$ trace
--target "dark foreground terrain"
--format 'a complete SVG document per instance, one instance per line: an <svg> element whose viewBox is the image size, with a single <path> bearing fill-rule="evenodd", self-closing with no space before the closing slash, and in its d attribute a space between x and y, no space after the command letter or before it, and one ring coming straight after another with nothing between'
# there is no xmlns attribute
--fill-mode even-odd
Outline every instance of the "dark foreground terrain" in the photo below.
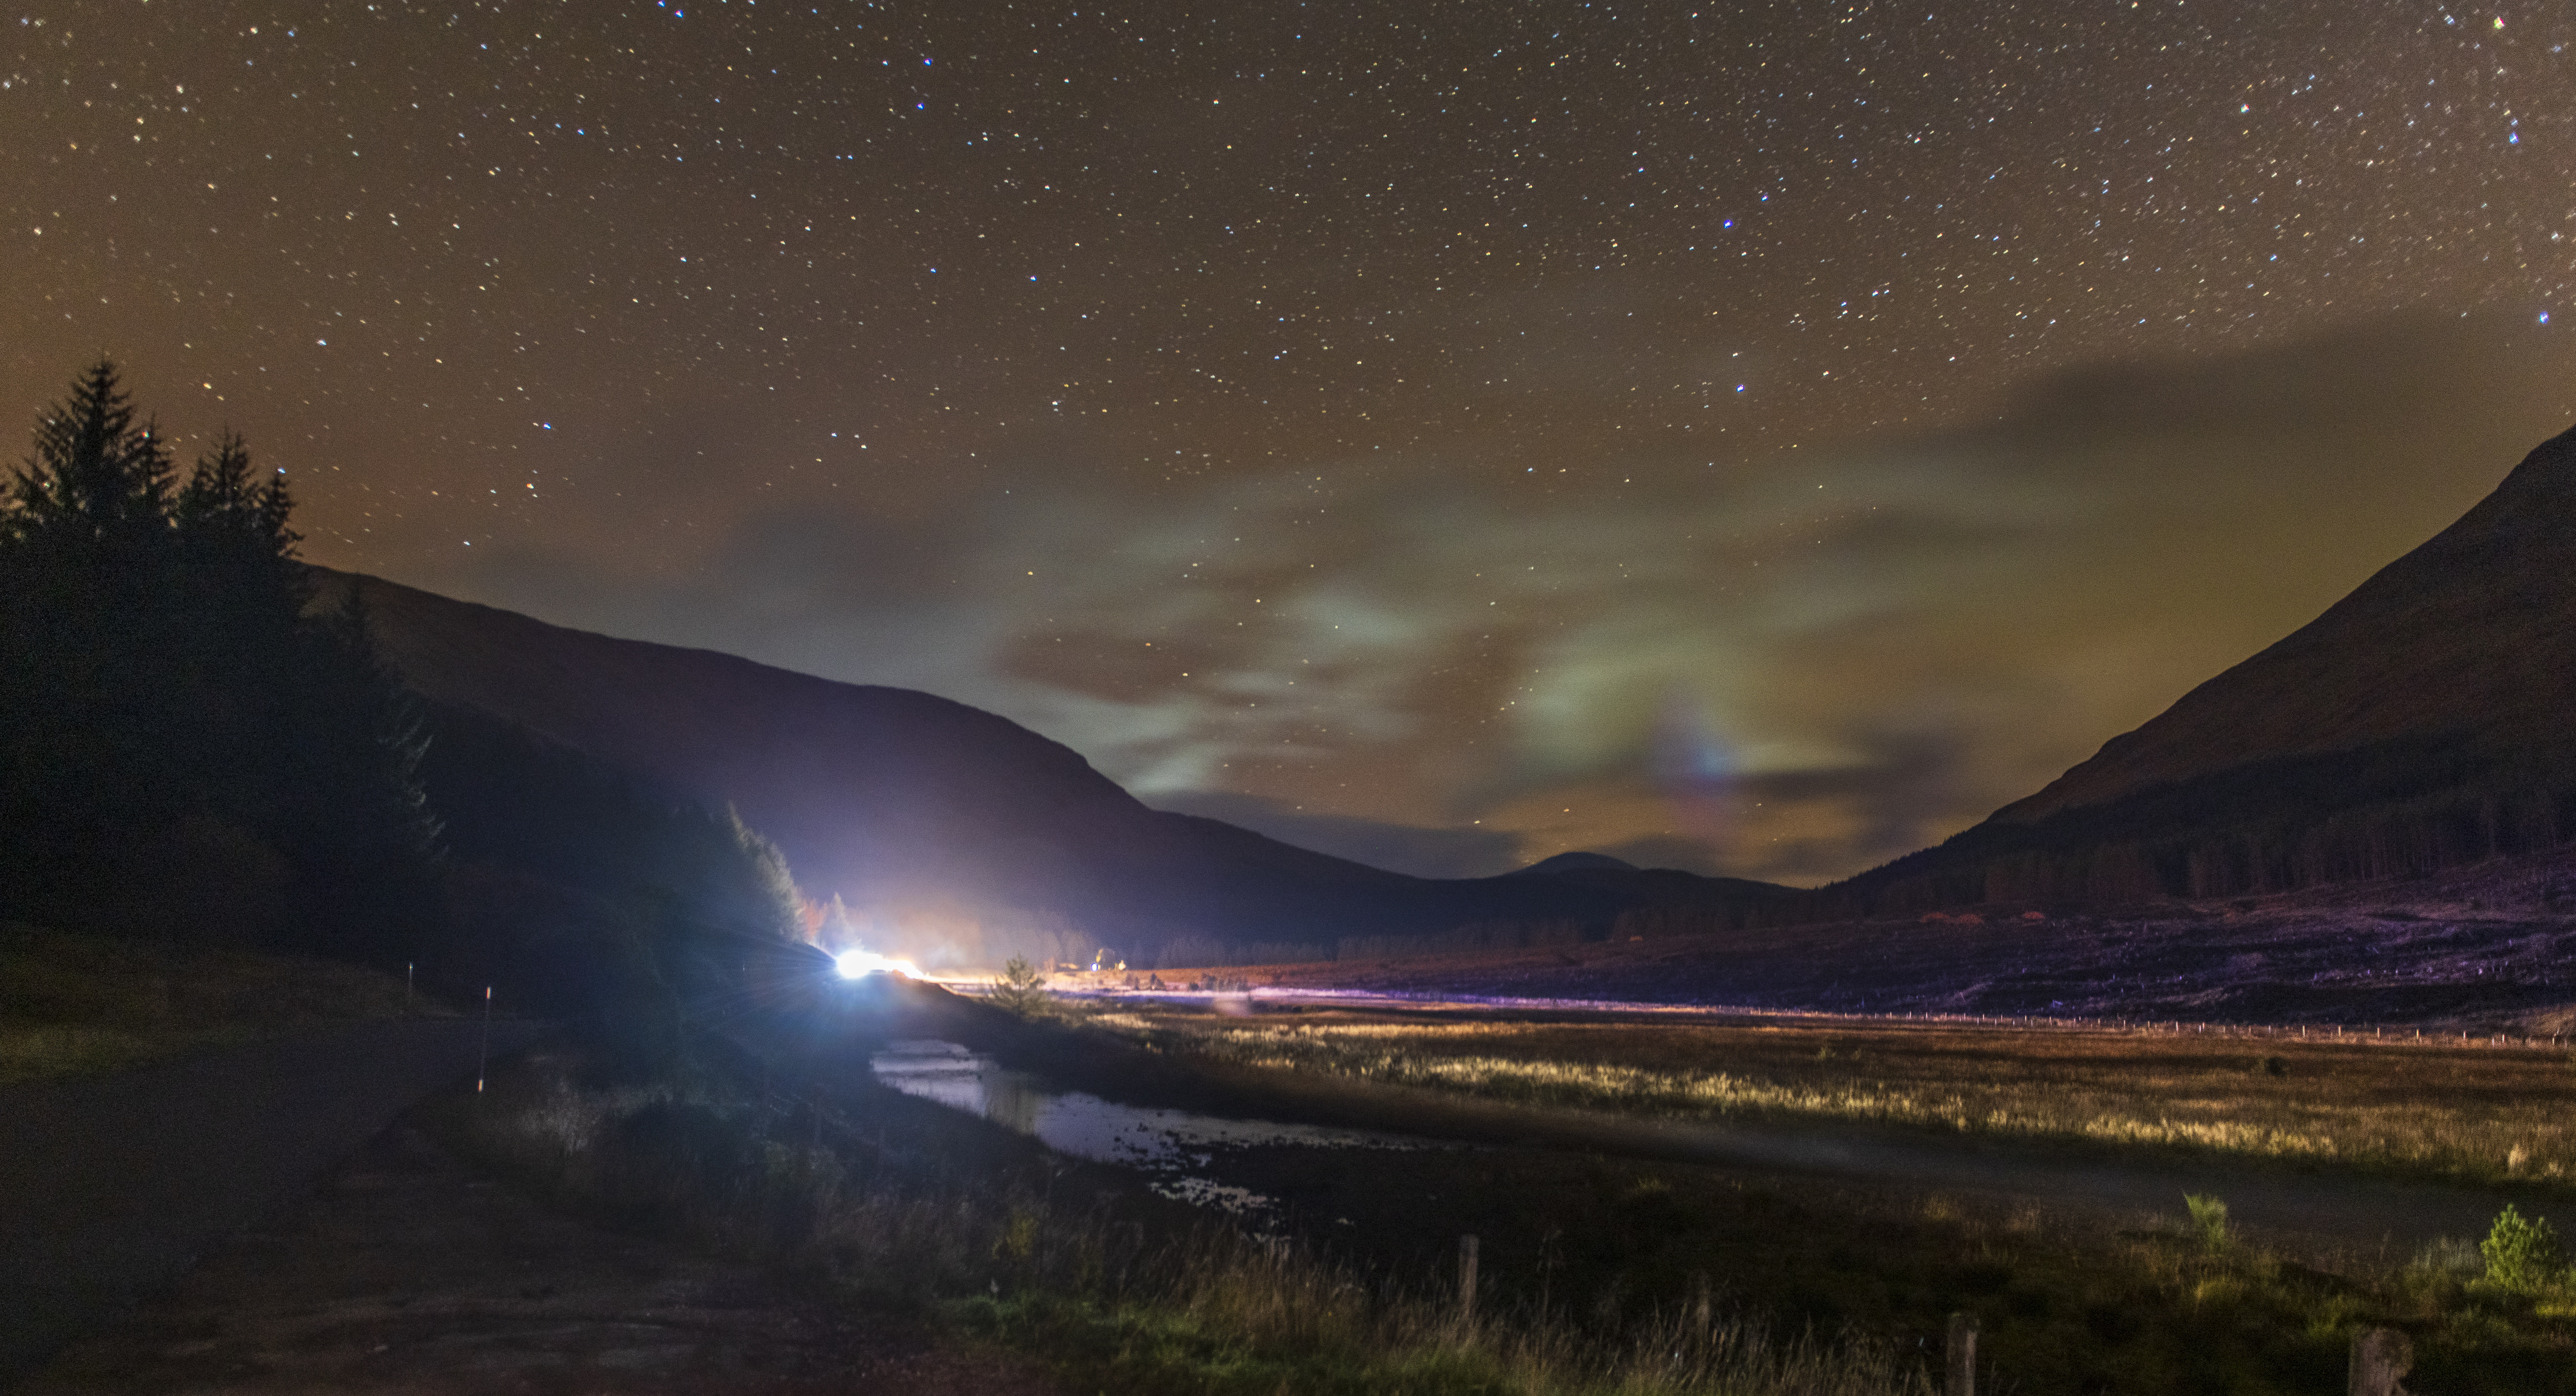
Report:
<svg viewBox="0 0 2576 1396"><path fill-rule="evenodd" d="M5 1384L75 1337L96 1330L184 1274L210 1246L301 1196L321 1174L429 1092L474 1072L480 1044L478 1024L454 1018L383 1022L297 1034L114 1075L25 1083L0 1090L0 1311L0 1384ZM526 1040L526 1024L493 1023L494 1047L510 1050Z"/></svg>
<svg viewBox="0 0 2576 1396"><path fill-rule="evenodd" d="M463 1166L418 1128L404 1122L380 1135L329 1175L315 1195L222 1244L172 1292L108 1331L67 1351L25 1386L27 1394L224 1392L242 1396L347 1391L475 1396L532 1393L812 1396L859 1391L897 1396L1033 1396L1053 1389L1001 1359L940 1348L914 1326L866 1321L796 1291L760 1268L575 1220Z"/></svg>

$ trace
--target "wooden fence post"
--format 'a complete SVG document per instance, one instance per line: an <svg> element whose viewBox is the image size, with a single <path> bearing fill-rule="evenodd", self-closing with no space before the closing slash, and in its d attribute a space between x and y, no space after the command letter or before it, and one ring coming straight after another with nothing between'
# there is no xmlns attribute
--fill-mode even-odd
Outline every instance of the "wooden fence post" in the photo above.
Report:
<svg viewBox="0 0 2576 1396"><path fill-rule="evenodd" d="M1479 1253L1479 1238L1472 1233L1460 1236L1458 1259L1461 1326L1472 1326L1474 1320L1478 1283Z"/></svg>
<svg viewBox="0 0 2576 1396"><path fill-rule="evenodd" d="M2351 1348L2348 1385L2348 1396L2408 1396L2399 1381L2411 1368L2411 1342L2404 1333L2384 1328L2365 1328L2354 1332Z"/></svg>
<svg viewBox="0 0 2576 1396"><path fill-rule="evenodd" d="M1976 1316L1960 1311L1950 1316L1945 1349L1947 1372L1944 1396L1974 1396L1976 1380L1976 1341L1979 1330Z"/></svg>

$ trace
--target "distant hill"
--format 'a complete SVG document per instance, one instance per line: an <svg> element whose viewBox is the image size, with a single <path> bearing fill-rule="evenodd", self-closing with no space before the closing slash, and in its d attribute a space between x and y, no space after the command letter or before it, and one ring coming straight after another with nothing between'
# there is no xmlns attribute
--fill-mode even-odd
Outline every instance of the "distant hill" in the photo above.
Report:
<svg viewBox="0 0 2576 1396"><path fill-rule="evenodd" d="M1610 855L1586 851L1570 851L1554 855L1513 871L1505 876L1553 875L1573 872L1603 870L1627 872L1639 871L1634 865Z"/></svg>
<svg viewBox="0 0 2576 1396"><path fill-rule="evenodd" d="M2162 896L2216 896L2411 873L2551 846L2576 832L2576 430L2536 447L2489 496L2441 533L2380 571L2310 624L2208 682L2045 787L1952 839L1806 899L1804 915L2019 900L2091 903Z"/></svg>
<svg viewBox="0 0 2576 1396"><path fill-rule="evenodd" d="M992 714L913 690L836 683L716 653L598 636L368 578L324 572L326 598L360 586L380 645L407 682L438 706L578 753L650 790L739 816L780 845L807 896L843 899L885 944L938 943L985 963L1009 946L1113 947L1141 966L1363 956L1678 935L1986 904L2065 907L2246 894L2419 873L2562 844L2576 833L2576 430L2534 449L2485 501L2295 633L2206 683L2044 788L1938 846L1814 892L1633 866L1602 854L1566 853L1494 879L1420 879L1297 848L1218 821L1146 808L1069 749Z"/></svg>
<svg viewBox="0 0 2576 1396"><path fill-rule="evenodd" d="M1065 747L991 713L913 690L835 683L722 654L600 636L370 578L323 572L327 600L359 587L381 650L409 684L439 706L493 717L629 774L641 784L739 816L780 845L806 895L882 919L879 940L944 937L972 959L1053 936L1069 956L1104 944L1147 966L1166 953L1195 963L1329 953L1341 943L1525 924L1606 937L1622 914L1657 904L1661 885L1695 905L1721 903L1749 888L1766 897L1786 889L1634 870L1445 881L1409 877L1291 846L1214 820L1148 809Z"/></svg>

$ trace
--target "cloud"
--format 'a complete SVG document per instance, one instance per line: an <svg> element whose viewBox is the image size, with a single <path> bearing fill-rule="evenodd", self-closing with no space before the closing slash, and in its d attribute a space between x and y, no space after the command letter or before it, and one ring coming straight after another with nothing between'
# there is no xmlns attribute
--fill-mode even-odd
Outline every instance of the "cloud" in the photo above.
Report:
<svg viewBox="0 0 2576 1396"><path fill-rule="evenodd" d="M1158 808L1221 820L1295 845L1393 871L1429 878L1470 878L1497 875L1522 865L1518 837L1508 832L1474 827L1426 828L1344 815L1310 814L1255 797L1225 792L1181 793L1155 802Z"/></svg>
<svg viewBox="0 0 2576 1396"><path fill-rule="evenodd" d="M975 490L738 516L702 568L663 587L553 583L624 632L717 646L834 678L919 685L1005 713L1073 746L1147 799L1408 872L1482 874L1581 846L1653 863L1815 883L1941 839L2033 789L2212 674L2286 633L2464 510L2569 414L2576 358L2555 334L2485 321L2390 320L2216 360L2097 365L2035 381L1981 426L1804 445L1729 464L1652 448L1500 467L1462 446L1440 455L1265 459L1164 481L1052 468L1034 446ZM1617 377L1597 355L1554 363L1561 383Z"/></svg>

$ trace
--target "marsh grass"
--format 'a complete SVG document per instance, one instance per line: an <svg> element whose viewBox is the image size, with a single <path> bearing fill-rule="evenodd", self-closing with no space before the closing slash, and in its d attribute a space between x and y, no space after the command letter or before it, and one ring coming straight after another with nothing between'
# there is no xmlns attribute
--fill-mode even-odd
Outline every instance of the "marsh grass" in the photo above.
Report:
<svg viewBox="0 0 2576 1396"><path fill-rule="evenodd" d="M1075 1389L1266 1396L1276 1393L1598 1393L1602 1396L1930 1396L1920 1369L1879 1345L1782 1336L1760 1320L1686 1299L1616 1322L1577 1323L1562 1314L1505 1305L1471 1323L1437 1277L1367 1276L1292 1240L1256 1237L1151 1200L1140 1210L1095 1190L1086 1201L1057 1165L1017 1142L997 1143L989 1126L893 1097L874 1121L806 1102L783 1110L711 1088L615 1087L587 1079L579 1057L558 1051L501 1072L487 1094L450 1096L436 1105L432 1125L455 1146L563 1203L780 1268L854 1304L921 1316L1042 1361Z"/></svg>
<svg viewBox="0 0 2576 1396"><path fill-rule="evenodd" d="M1095 1015L1094 1024L1170 1051L1246 1066L1450 1091L1511 1102L1607 1110L1671 1118L1821 1120L1986 1136L2188 1151L2465 1182L2576 1186L2576 1068L2563 1053L2408 1043L1905 1023L1698 1024L1392 1020L1354 1013L1272 1014L1247 1020L1131 1011Z"/></svg>
<svg viewBox="0 0 2576 1396"><path fill-rule="evenodd" d="M333 962L232 950L162 945L102 936L60 933L15 923L0 923L0 1083L127 1069L197 1048L240 1042L318 1024L447 1011L408 997L401 978Z"/></svg>

